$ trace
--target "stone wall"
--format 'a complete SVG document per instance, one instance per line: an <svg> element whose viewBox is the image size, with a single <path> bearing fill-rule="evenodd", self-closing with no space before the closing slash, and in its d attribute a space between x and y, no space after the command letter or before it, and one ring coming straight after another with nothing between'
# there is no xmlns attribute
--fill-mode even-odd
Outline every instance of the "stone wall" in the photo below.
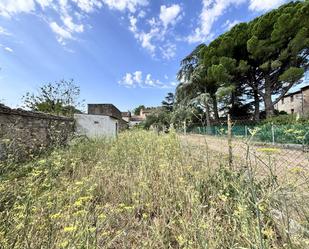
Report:
<svg viewBox="0 0 309 249"><path fill-rule="evenodd" d="M31 154L36 154L49 147L66 144L70 136L74 131L74 119L62 117L36 112L25 111L20 109L12 109L0 104L0 160L4 160L10 157L12 157L18 160L28 158Z"/></svg>

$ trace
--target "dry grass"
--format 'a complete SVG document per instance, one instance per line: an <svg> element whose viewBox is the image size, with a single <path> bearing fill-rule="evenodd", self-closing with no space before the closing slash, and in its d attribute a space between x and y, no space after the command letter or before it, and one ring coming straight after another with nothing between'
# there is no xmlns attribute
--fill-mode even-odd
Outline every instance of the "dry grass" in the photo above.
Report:
<svg viewBox="0 0 309 249"><path fill-rule="evenodd" d="M58 149L49 155L21 165L10 164L2 165L2 173L0 180L0 248L230 248L308 248L309 242L307 230L309 226L308 217L308 196L298 191L292 183L278 184L275 175L270 174L261 179L255 177L253 165L248 162L245 166L232 170L226 167L226 158L201 147L182 146L176 133L159 136L150 132L133 131L121 134L117 141L102 140L98 141L82 142L65 149ZM301 174L295 171L290 174Z"/></svg>

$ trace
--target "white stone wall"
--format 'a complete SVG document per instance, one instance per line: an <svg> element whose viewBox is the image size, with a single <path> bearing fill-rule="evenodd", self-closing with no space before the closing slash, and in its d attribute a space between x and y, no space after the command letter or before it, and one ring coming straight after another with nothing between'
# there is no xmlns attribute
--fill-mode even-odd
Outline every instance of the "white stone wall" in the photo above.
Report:
<svg viewBox="0 0 309 249"><path fill-rule="evenodd" d="M117 135L117 131L119 130L118 120L110 117L109 116L97 115L80 114L76 114L75 113L74 118L76 122L76 132L81 135L85 135L90 138L110 137L114 137Z"/></svg>

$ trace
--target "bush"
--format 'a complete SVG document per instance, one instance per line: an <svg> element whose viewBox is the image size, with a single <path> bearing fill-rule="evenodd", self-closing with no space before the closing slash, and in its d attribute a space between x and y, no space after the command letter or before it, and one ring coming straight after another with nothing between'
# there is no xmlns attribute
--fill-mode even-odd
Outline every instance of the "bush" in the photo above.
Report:
<svg viewBox="0 0 309 249"><path fill-rule="evenodd" d="M288 115L281 115L273 117L263 120L262 124L272 124L281 125L298 124L308 124L309 122L308 118L306 118L298 117L298 116L294 114L290 114Z"/></svg>

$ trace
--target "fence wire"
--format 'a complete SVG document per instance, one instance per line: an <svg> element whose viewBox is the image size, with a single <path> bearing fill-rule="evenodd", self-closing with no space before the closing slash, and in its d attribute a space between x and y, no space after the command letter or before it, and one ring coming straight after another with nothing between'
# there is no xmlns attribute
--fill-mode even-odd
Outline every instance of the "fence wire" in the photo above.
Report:
<svg viewBox="0 0 309 249"><path fill-rule="evenodd" d="M268 123L263 124L259 123L255 123L251 120L241 119L231 121L231 149L228 143L228 125L226 120L216 124L206 127L199 126L194 124L186 129L186 141L190 144L196 146L204 146L204 151L207 150L209 155L213 157L212 160L216 160L222 158L232 159L234 167L240 167L247 168L249 163L254 169L257 175L265 175L270 173L275 175L282 180L287 179L291 180L292 174L295 181L308 181L303 173L309 173L309 126L302 124L292 124L280 125Z"/></svg>

